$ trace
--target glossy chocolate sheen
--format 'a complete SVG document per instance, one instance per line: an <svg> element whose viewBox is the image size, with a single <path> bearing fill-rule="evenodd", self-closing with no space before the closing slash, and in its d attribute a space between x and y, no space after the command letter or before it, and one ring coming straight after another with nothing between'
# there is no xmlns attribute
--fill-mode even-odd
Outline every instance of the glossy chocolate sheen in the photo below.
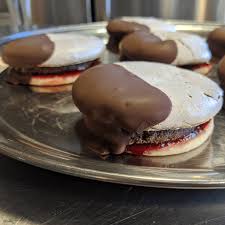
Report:
<svg viewBox="0 0 225 225"><path fill-rule="evenodd" d="M135 132L139 133L148 127L154 126L167 118L171 110L172 104L167 95L160 90L147 83L122 67L114 64L108 64L104 65L99 65L85 71L82 74L73 85L73 98L75 104L85 116L85 124L90 131L97 136L105 140L111 144L111 152L118 154L122 153L129 142L131 135Z"/></svg>
<svg viewBox="0 0 225 225"><path fill-rule="evenodd" d="M110 21L109 22L106 28L110 36L107 44L107 48L111 51L115 53L118 53L119 51L119 44L123 37L130 33L137 31L143 31L148 32L151 30L147 26L133 22L129 22L121 20L115 19Z"/></svg>
<svg viewBox="0 0 225 225"><path fill-rule="evenodd" d="M207 41L210 49L214 57L222 58L225 54L225 27L219 27L221 28L217 28L211 32L210 33Z"/></svg>
<svg viewBox="0 0 225 225"><path fill-rule="evenodd" d="M171 40L161 41L162 40L158 37L150 33L144 32L138 31L140 32L135 32L124 37L122 41L121 42L120 47L121 59L125 58L127 60L155 61L156 62L166 63L170 64L174 61L177 55L177 47L175 42Z"/></svg>
<svg viewBox="0 0 225 225"><path fill-rule="evenodd" d="M107 26L106 28L109 34L119 34L117 35L124 34L128 34L139 30L146 31L146 32L150 31L149 27L148 27L145 25L134 22L129 22L121 20L115 19L110 21L109 21Z"/></svg>
<svg viewBox="0 0 225 225"><path fill-rule="evenodd" d="M44 35L39 35L25 38L16 40L9 43L3 46L2 53L2 55L3 61L12 67L24 68L27 67L34 67L46 61L52 54L54 50L54 44L47 36L43 34Z"/></svg>

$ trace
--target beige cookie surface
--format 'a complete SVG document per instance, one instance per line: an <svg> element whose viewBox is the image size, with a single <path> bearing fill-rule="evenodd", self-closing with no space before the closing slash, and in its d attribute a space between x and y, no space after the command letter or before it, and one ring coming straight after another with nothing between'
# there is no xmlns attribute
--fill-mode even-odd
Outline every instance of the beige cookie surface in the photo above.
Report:
<svg viewBox="0 0 225 225"><path fill-rule="evenodd" d="M120 62L116 64L119 64L148 83L158 88L166 94L170 99L172 103L172 109L170 114L167 119L153 127L146 129L147 130L161 130L193 127L203 123L214 117L218 113L222 106L223 102L223 91L216 83L206 77L192 71L175 67L175 66L158 63L144 62Z"/></svg>
<svg viewBox="0 0 225 225"><path fill-rule="evenodd" d="M9 66L3 62L2 57L0 57L0 72L1 72L7 68Z"/></svg>
<svg viewBox="0 0 225 225"><path fill-rule="evenodd" d="M181 32L155 32L154 34L159 37L160 37L161 40L173 40L176 42L177 46L177 55L176 59L172 62L172 64L177 65L182 65L195 64L208 62L211 58L211 53L209 49L208 45L205 39L197 35Z"/></svg>
<svg viewBox="0 0 225 225"><path fill-rule="evenodd" d="M105 50L105 46L103 42L100 38L94 36L88 35L90 36L80 34L70 33L63 33L57 34L59 33L53 34L46 34L50 40L54 43L54 50L52 54L48 59L48 60L38 66L45 67L57 67L81 63L94 60L100 57L104 51Z"/></svg>

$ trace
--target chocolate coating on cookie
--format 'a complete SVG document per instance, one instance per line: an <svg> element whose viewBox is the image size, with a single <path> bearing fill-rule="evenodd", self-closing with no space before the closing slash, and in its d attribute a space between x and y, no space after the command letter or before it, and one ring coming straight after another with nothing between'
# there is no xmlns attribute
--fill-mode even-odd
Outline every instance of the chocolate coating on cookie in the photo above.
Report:
<svg viewBox="0 0 225 225"><path fill-rule="evenodd" d="M224 56L219 63L218 69L218 73L222 88L225 90L225 56Z"/></svg>
<svg viewBox="0 0 225 225"><path fill-rule="evenodd" d="M3 61L12 67L24 68L27 67L34 67L46 61L52 54L54 50L54 44L47 36L47 35L42 34L44 35L39 35L25 38L16 40L9 43L3 46L2 53L2 55Z"/></svg>
<svg viewBox="0 0 225 225"><path fill-rule="evenodd" d="M128 34L139 30L146 31L146 32L151 31L148 29L150 28L145 25L134 22L130 22L117 19L116 19L109 21L109 22L106 28L109 34Z"/></svg>
<svg viewBox="0 0 225 225"><path fill-rule="evenodd" d="M167 118L171 110L172 104L168 96L160 90L152 86L125 69L119 65L109 64L107 65L100 65L92 68L86 71L78 78L73 87L73 97L75 105L77 106L84 115L85 123L88 129L94 134L110 143L112 152L116 154L122 153L129 142L131 135L135 132L141 132L148 127L154 126Z"/></svg>
<svg viewBox="0 0 225 225"><path fill-rule="evenodd" d="M128 34L137 31L142 31L149 32L150 30L148 26L134 22L130 22L117 19L115 19L110 21L109 22L106 28L110 36L109 39L107 46L107 48L113 52L117 53L119 44L123 37Z"/></svg>
<svg viewBox="0 0 225 225"><path fill-rule="evenodd" d="M153 34L139 31L128 35L121 41L120 46L121 57L122 59L133 60L154 61L164 63L168 63L168 64L172 63L175 59L177 55L177 47L176 43L172 40L161 41L161 39Z"/></svg>
<svg viewBox="0 0 225 225"><path fill-rule="evenodd" d="M217 28L211 32L210 33L208 37L208 44L211 51L214 57L222 58L225 54L225 27L219 27L221 28Z"/></svg>

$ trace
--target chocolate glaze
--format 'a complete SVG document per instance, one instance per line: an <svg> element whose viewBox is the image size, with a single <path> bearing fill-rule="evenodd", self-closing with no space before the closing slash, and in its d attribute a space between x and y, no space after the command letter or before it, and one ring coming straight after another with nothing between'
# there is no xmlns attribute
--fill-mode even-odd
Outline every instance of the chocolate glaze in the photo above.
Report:
<svg viewBox="0 0 225 225"><path fill-rule="evenodd" d="M122 34L128 34L139 30L146 31L146 32L150 31L149 27L148 27L145 25L134 22L130 22L117 19L115 19L110 21L109 21L107 26L106 28L109 34L113 34L117 35Z"/></svg>
<svg viewBox="0 0 225 225"><path fill-rule="evenodd" d="M34 67L46 61L52 54L54 50L54 44L47 36L47 35L42 34L44 35L39 35L25 38L16 40L9 43L3 46L2 53L2 57L4 62L13 67L25 68L26 67Z"/></svg>
<svg viewBox="0 0 225 225"><path fill-rule="evenodd" d="M207 40L208 44L213 56L220 58L222 58L225 54L225 27L219 27L221 28L217 28L211 32L210 33Z"/></svg>
<svg viewBox="0 0 225 225"><path fill-rule="evenodd" d="M219 63L218 68L218 73L222 88L223 88L224 91L225 89L225 56L224 56Z"/></svg>
<svg viewBox="0 0 225 225"><path fill-rule="evenodd" d="M126 146L129 142L130 138L134 132L139 133L148 127L154 126L167 118L171 110L172 104L168 96L160 90L152 86L125 69L119 65L111 64L96 66L82 73L82 77L81 75L74 84L72 93L75 105L77 106L84 115L84 120L88 129L95 135L110 143L110 151L115 154L119 154L125 151Z"/></svg>
<svg viewBox="0 0 225 225"><path fill-rule="evenodd" d="M172 40L161 41L161 39L153 34L141 31L139 31L128 35L121 41L120 45L120 49L121 59L124 60L135 60L152 61L171 64L174 61L177 55L177 47L176 43Z"/></svg>
<svg viewBox="0 0 225 225"><path fill-rule="evenodd" d="M109 22L106 28L110 36L109 39L107 46L107 48L113 52L117 53L119 44L123 37L128 34L137 31L143 31L148 32L150 31L149 27L145 26L145 25L133 22L129 22L117 19L116 19L109 21Z"/></svg>

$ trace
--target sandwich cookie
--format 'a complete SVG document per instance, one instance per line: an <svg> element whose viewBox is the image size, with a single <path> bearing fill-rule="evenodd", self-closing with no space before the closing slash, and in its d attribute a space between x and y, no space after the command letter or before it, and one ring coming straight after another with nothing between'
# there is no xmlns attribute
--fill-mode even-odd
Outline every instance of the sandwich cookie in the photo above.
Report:
<svg viewBox="0 0 225 225"><path fill-rule="evenodd" d="M107 48L113 52L117 53L119 44L123 37L133 32L138 31L147 31L145 32L154 31L171 31L171 32L176 30L175 26L171 24L169 24L159 19L157 19L153 17L123 17L120 19L116 19L109 21L107 26L106 28L109 35L109 40L107 46Z"/></svg>
<svg viewBox="0 0 225 225"><path fill-rule="evenodd" d="M120 48L121 60L133 60L162 62L163 63L172 64L178 66L184 66L191 70L195 69L203 73L208 73L212 67L209 63L211 56L207 43L202 37L192 34L185 33L179 32L155 32L151 33L143 32L135 32L128 35L122 40L120 44Z"/></svg>
<svg viewBox="0 0 225 225"><path fill-rule="evenodd" d="M87 36L79 34L63 33L56 33L52 34L43 34L13 41L3 46L2 53L2 60L9 65L7 78L8 82L15 84L21 84L37 86L53 86L69 84L74 82L81 72L92 66L97 64L99 59L105 48L103 43L99 38L92 36Z"/></svg>
<svg viewBox="0 0 225 225"><path fill-rule="evenodd" d="M218 59L221 59L225 54L225 27L219 27L209 33L207 43L208 41L208 44L213 56Z"/></svg>
<svg viewBox="0 0 225 225"><path fill-rule="evenodd" d="M102 145L102 153L105 154L111 153L118 154L125 152L137 155L157 156L172 155L187 152L198 147L202 144L209 138L213 131L213 117L220 111L223 101L223 92L217 84L209 79L197 73L169 65L159 63L141 62L121 62L121 63L101 65L91 68L84 72L73 85L72 93L75 104L84 115L84 121L86 128Z"/></svg>
<svg viewBox="0 0 225 225"><path fill-rule="evenodd" d="M148 27L144 25L134 22L129 22L121 20L116 19L109 21L109 22L106 28L109 35L109 39L107 45L106 45L109 50L115 53L118 53L119 49L118 48L119 44L123 37L127 35L136 31L144 31L148 32L150 31Z"/></svg>

